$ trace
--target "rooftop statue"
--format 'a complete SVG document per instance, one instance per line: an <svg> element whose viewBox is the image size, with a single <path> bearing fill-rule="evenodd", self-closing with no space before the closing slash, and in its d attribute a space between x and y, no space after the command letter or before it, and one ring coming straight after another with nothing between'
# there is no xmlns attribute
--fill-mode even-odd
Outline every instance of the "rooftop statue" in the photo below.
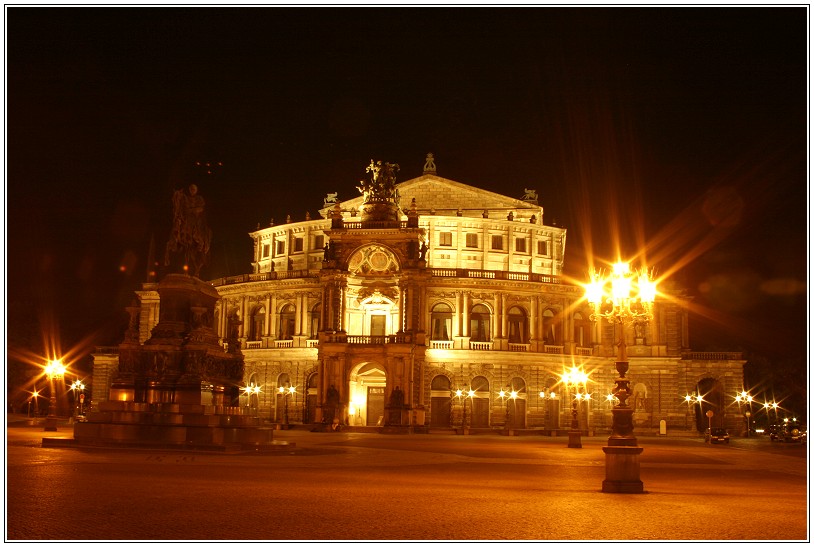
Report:
<svg viewBox="0 0 814 547"><path fill-rule="evenodd" d="M393 201L396 195L395 188L396 174L399 170L399 165L380 161L375 162L371 160L370 164L366 169L366 173L370 173L369 180L362 179L357 189L364 195L364 203Z"/></svg>
<svg viewBox="0 0 814 547"><path fill-rule="evenodd" d="M181 255L189 274L198 278L201 267L207 263L212 233L207 224L205 214L205 203L195 184L190 184L188 188L175 191L173 198L173 224L169 239L166 246L165 257L165 266L170 266L173 255Z"/></svg>

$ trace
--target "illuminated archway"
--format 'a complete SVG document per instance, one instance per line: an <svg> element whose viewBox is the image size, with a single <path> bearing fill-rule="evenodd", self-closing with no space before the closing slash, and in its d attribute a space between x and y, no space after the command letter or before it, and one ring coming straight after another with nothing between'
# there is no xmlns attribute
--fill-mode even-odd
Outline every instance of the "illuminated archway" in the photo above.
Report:
<svg viewBox="0 0 814 547"><path fill-rule="evenodd" d="M383 366L374 362L364 362L354 367L350 375L349 390L348 424L354 426L372 426L383 425L384 421L385 403L386 373Z"/></svg>

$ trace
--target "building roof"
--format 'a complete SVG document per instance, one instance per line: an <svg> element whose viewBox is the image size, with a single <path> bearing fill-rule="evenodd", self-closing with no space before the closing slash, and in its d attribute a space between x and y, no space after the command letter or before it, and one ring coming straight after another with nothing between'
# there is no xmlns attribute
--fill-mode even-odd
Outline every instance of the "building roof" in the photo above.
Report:
<svg viewBox="0 0 814 547"><path fill-rule="evenodd" d="M489 216L504 217L511 211L516 218L528 218L534 215L542 222L543 208L538 205L536 199L517 199L448 179L430 173L426 173L418 177L396 184L396 188L400 197L399 204L405 215L414 198L418 214L431 214L431 210L440 215L456 216L460 211L460 216L481 217L485 210ZM343 212L359 211L363 205L363 196L359 196L339 203ZM325 219L335 204L326 202L326 206L319 211Z"/></svg>

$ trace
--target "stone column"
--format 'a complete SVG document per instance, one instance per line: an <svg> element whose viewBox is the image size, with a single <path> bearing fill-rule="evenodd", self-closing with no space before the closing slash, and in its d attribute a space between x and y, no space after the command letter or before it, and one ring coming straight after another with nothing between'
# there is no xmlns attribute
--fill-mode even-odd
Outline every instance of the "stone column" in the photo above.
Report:
<svg viewBox="0 0 814 547"><path fill-rule="evenodd" d="M277 328L278 320L277 307L277 303L276 294L272 293L270 297L270 309L268 314L270 323L269 328L269 334L272 339L275 339L277 335Z"/></svg>
<svg viewBox="0 0 814 547"><path fill-rule="evenodd" d="M295 329L293 334L298 336L302 334L302 307L303 309L302 294L298 292L295 296Z"/></svg>
<svg viewBox="0 0 814 547"><path fill-rule="evenodd" d="M462 333L464 337L470 337L469 312L468 308L469 306L469 293L465 291L463 294L463 305L462 312L463 322L462 320L463 333Z"/></svg>
<svg viewBox="0 0 814 547"><path fill-rule="evenodd" d="M271 325L273 321L273 317L272 298L270 293L266 297L266 319L263 330L263 335L267 337L271 334Z"/></svg>
<svg viewBox="0 0 814 547"><path fill-rule="evenodd" d="M508 329L507 300L508 296L504 293L499 295L500 309L500 324L501 328L498 336L502 338L508 338Z"/></svg>
<svg viewBox="0 0 814 547"><path fill-rule="evenodd" d="M532 296L531 301L530 307L529 326L529 341L532 345L532 350L536 350L534 346L538 336L537 327L538 304L538 300L537 296Z"/></svg>
<svg viewBox="0 0 814 547"><path fill-rule="evenodd" d="M453 339L462 335L462 295L460 291L456 291L455 296L455 305L453 327Z"/></svg>

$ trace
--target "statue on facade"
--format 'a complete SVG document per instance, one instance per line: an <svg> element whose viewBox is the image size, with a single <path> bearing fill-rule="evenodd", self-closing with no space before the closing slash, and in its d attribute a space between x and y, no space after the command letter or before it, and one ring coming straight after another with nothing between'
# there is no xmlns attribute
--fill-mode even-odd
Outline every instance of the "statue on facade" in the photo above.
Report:
<svg viewBox="0 0 814 547"><path fill-rule="evenodd" d="M398 385L392 392L390 402L390 406L396 408L402 408L404 405L404 394Z"/></svg>
<svg viewBox="0 0 814 547"><path fill-rule="evenodd" d="M340 396L338 391L333 383L326 392L325 409L324 415L327 422L332 422L336 416L336 412L340 402Z"/></svg>
<svg viewBox="0 0 814 547"><path fill-rule="evenodd" d="M211 231L206 223L204 199L198 194L198 190L196 184L190 184L188 188L177 190L173 196L173 224L165 252L165 266L170 266L172 255L177 254L181 255L189 274L195 277L199 275L201 267L207 263L211 240Z"/></svg>
<svg viewBox="0 0 814 547"><path fill-rule="evenodd" d="M375 162L371 160L370 165L365 169L370 178L361 180L357 189L363 194L365 203L376 201L388 201L394 199L396 195L395 184L396 178L396 174L400 169L398 165L380 161Z"/></svg>

